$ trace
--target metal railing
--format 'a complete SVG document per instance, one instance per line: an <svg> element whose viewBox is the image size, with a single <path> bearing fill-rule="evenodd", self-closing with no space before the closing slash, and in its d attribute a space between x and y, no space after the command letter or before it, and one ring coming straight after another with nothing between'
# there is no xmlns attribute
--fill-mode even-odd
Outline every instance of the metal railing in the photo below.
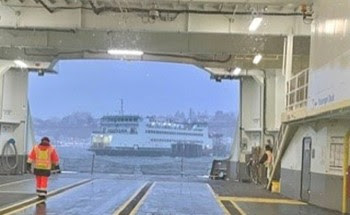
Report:
<svg viewBox="0 0 350 215"><path fill-rule="evenodd" d="M289 80L287 82L286 104L286 110L288 111L292 111L301 108L305 107L307 105L308 93L309 72L309 69L305 69L294 76Z"/></svg>
<svg viewBox="0 0 350 215"><path fill-rule="evenodd" d="M60 158L60 166L62 171L66 171L79 173L104 174L136 175L153 175L176 176L199 176L208 175L212 161L211 157L190 158L172 157L139 157L117 156L96 155L92 153L79 156L70 156L66 154L62 154Z"/></svg>

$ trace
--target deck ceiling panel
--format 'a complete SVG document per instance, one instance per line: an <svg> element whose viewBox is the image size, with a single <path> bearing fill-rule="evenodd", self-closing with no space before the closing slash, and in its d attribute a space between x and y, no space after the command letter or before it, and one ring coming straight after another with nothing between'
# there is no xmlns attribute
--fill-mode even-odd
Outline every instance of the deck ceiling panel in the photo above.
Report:
<svg viewBox="0 0 350 215"><path fill-rule="evenodd" d="M252 59L258 52L264 56L259 66L265 68L281 68L284 42L285 36L293 33L296 37L294 54L300 56L299 60L310 53L305 44L309 43L310 25L305 23L300 9L302 4L306 4L307 13L312 12L311 1L267 0L260 1L254 0L247 1L239 0L156 0L127 0L107 0L82 0L78 1L68 0L63 1L43 0L29 1L7 0L0 5L0 59L16 59L42 61L51 61L57 59L88 58L117 58L106 54L107 50L112 48L125 49L136 49L145 51L144 60L160 60L178 62L192 63L202 66L208 66L229 69L236 66L247 68L258 68L252 64ZM263 22L260 28L255 32L249 32L248 27L253 17L258 15L263 17ZM306 37L299 39L299 35Z"/></svg>
<svg viewBox="0 0 350 215"><path fill-rule="evenodd" d="M0 6L0 27L27 28L68 29L88 29L138 31L171 32L194 32L217 33L249 33L248 26L253 16L263 16L264 20L261 28L255 34L266 34L285 35L291 32L296 35L306 35L310 34L310 26L303 23L303 15L310 16L312 12L311 5L305 14L301 12L301 3L289 3L281 1L275 1L260 3L252 1L162 1L97 1L75 1L68 5L65 1L52 1L45 0L27 1L9 0L3 2Z"/></svg>

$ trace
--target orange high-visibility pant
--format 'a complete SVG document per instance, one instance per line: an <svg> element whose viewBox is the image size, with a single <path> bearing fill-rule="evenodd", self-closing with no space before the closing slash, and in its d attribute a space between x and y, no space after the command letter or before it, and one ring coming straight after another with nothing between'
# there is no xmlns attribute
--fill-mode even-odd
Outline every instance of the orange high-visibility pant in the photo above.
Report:
<svg viewBox="0 0 350 215"><path fill-rule="evenodd" d="M36 186L37 194L41 196L46 196L47 192L48 181L48 177L46 176L36 176Z"/></svg>

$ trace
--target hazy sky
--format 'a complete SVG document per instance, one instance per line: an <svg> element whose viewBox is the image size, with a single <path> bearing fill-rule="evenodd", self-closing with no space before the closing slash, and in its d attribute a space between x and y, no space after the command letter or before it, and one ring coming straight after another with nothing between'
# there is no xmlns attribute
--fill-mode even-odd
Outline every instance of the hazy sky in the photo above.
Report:
<svg viewBox="0 0 350 215"><path fill-rule="evenodd" d="M29 83L29 96L32 114L35 117L44 118L61 117L76 111L90 112L95 116L120 112L120 99L123 98L125 113L146 115L161 114L172 114L178 110L188 112L191 107L197 111L206 111L211 114L218 110L229 111L237 111L239 94L239 81L224 81L220 83L210 80L209 74L197 67L191 65L155 62L150 62L99 60L76 60L72 61L60 61L55 68L59 73L58 75L46 75L41 77L31 73Z"/></svg>

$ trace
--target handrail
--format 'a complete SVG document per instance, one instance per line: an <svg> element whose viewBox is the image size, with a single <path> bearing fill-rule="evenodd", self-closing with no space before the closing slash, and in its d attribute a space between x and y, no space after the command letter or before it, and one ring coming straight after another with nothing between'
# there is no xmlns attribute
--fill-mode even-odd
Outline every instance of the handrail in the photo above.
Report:
<svg viewBox="0 0 350 215"><path fill-rule="evenodd" d="M273 146L274 147L273 151L274 157L276 157L278 149L280 148L281 140L282 142L283 134L284 134L286 125L285 124L281 124L276 141Z"/></svg>
<svg viewBox="0 0 350 215"><path fill-rule="evenodd" d="M289 127L287 124L283 124L281 128L282 130L280 131L281 137L280 141L279 139L277 145L277 146L274 153L274 161L272 165L272 170L270 173L268 182L267 187L267 189L270 189L276 170L277 167L279 162L280 162L282 153L282 150L284 146L286 137L286 133L288 132Z"/></svg>

